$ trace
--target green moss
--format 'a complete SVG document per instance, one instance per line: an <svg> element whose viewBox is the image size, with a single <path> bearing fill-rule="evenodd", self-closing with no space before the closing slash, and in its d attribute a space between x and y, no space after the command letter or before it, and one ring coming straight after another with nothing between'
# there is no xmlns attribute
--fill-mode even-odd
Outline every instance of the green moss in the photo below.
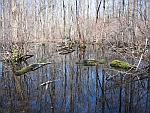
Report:
<svg viewBox="0 0 150 113"><path fill-rule="evenodd" d="M33 64L31 65L26 67L21 69L21 70L16 71L15 74L17 76L21 76L21 75L33 70L34 68L38 66L38 64Z"/></svg>
<svg viewBox="0 0 150 113"><path fill-rule="evenodd" d="M130 68L130 64L129 63L117 60L113 60L110 64L110 66L114 67L119 68L127 69Z"/></svg>
<svg viewBox="0 0 150 113"><path fill-rule="evenodd" d="M15 72L15 75L19 76L28 72L32 70L33 67L31 66L27 66L29 67L22 68L22 69Z"/></svg>
<svg viewBox="0 0 150 113"><path fill-rule="evenodd" d="M106 59L102 59L98 62L101 64L102 64L106 63Z"/></svg>

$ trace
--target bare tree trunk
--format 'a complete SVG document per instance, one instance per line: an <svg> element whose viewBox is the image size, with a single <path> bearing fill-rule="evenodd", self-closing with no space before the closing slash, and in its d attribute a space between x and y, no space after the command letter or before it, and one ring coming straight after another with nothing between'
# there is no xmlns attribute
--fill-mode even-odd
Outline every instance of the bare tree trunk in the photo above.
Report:
<svg viewBox="0 0 150 113"><path fill-rule="evenodd" d="M107 15L106 16L108 25L109 25L110 19L110 14L111 16L110 11L111 13L110 6L110 1L108 1L107 4Z"/></svg>
<svg viewBox="0 0 150 113"><path fill-rule="evenodd" d="M18 33L17 35L18 25L18 11L17 4L16 0L12 0L12 41L16 47L17 46L19 45L17 43L19 42Z"/></svg>
<svg viewBox="0 0 150 113"><path fill-rule="evenodd" d="M68 7L68 15L69 13L68 18L69 24L68 22L69 26L69 37L70 39L74 39L75 37L75 28L76 30L75 26L74 21L75 23L75 15L74 11L76 11L72 9L74 9L74 4L73 0L70 0L68 5L69 9Z"/></svg>
<svg viewBox="0 0 150 113"><path fill-rule="evenodd" d="M90 16L90 9L91 5L90 4L90 0L87 0L87 20L89 20Z"/></svg>
<svg viewBox="0 0 150 113"><path fill-rule="evenodd" d="M24 46L24 43L26 39L26 36L27 38L29 34L25 26L25 22L27 17L26 18L26 14L25 1L24 0L20 0L20 7L18 9L18 31L17 29L18 34L19 44L18 43L19 48L19 52L21 52L18 54L26 54L26 52L23 46Z"/></svg>
<svg viewBox="0 0 150 113"><path fill-rule="evenodd" d="M128 0L128 23L131 24L130 21L131 23L132 15L132 11L133 13L132 8L132 1L130 0Z"/></svg>
<svg viewBox="0 0 150 113"><path fill-rule="evenodd" d="M148 19L150 22L150 1L148 1Z"/></svg>
<svg viewBox="0 0 150 113"><path fill-rule="evenodd" d="M136 19L137 21L138 17L138 0L134 0L134 7L133 11L134 19Z"/></svg>
<svg viewBox="0 0 150 113"><path fill-rule="evenodd" d="M17 4L16 0L12 0L11 4L12 6L12 24L11 22L12 26L12 41L14 44L14 48L12 49L17 49L18 50L19 45L18 44L19 40L18 35L18 11ZM16 88L18 96L19 101L22 97L22 91L20 82L21 78L20 76L16 76L14 75L16 86ZM16 68L15 64L12 64L13 68L14 68L13 71L20 69L22 67L18 66Z"/></svg>
<svg viewBox="0 0 150 113"><path fill-rule="evenodd" d="M52 30L53 22L52 24L53 19L52 21L53 17L52 14L53 16L53 1L52 0L48 0L48 9L47 13L48 17L47 15L48 26L47 24L48 30L48 35L51 39L52 37Z"/></svg>
<svg viewBox="0 0 150 113"><path fill-rule="evenodd" d="M128 34L129 40L127 40L131 43L133 43L134 42L132 36L131 36L133 29L133 27L131 30L132 24L133 26L132 19L132 15L133 11L132 6L132 1L130 0L128 0L128 24L130 29L129 30Z"/></svg>
<svg viewBox="0 0 150 113"><path fill-rule="evenodd" d="M55 0L52 0L52 3L51 8L52 6L51 13L52 13L51 16L51 23L52 27L51 25L51 30L52 38L55 38L54 33L54 23L55 25L54 21L55 22L54 18L55 10Z"/></svg>
<svg viewBox="0 0 150 113"><path fill-rule="evenodd" d="M148 4L149 0L145 0L145 16L146 26L148 24L149 14L149 2Z"/></svg>
<svg viewBox="0 0 150 113"><path fill-rule="evenodd" d="M76 17L77 25L77 29L79 37L80 43L80 47L83 43L82 40L80 27L79 20L79 14L78 5L78 1L76 0Z"/></svg>
<svg viewBox="0 0 150 113"><path fill-rule="evenodd" d="M106 20L106 13L105 9L106 11L105 7L106 3L105 5L105 0L103 2L103 25L101 34L101 38L103 38L107 35L106 34L104 31L105 24Z"/></svg>
<svg viewBox="0 0 150 113"><path fill-rule="evenodd" d="M99 12L102 0L100 0L100 1L96 9L96 22L97 24L98 16Z"/></svg>
<svg viewBox="0 0 150 113"><path fill-rule="evenodd" d="M134 0L134 5L133 14L133 18L134 24L133 22L134 26L135 38L137 37L137 25L136 21L138 21L138 0ZM135 40L135 39L134 38L134 40Z"/></svg>
<svg viewBox="0 0 150 113"><path fill-rule="evenodd" d="M143 20L142 11L142 0L140 0L139 3L139 7L140 19Z"/></svg>
<svg viewBox="0 0 150 113"><path fill-rule="evenodd" d="M35 41L37 38L37 23L38 25L37 20L37 16L36 18L37 14L37 10L36 12L37 9L36 4L36 0L34 0L33 5L33 23L34 25L33 30L33 34Z"/></svg>
<svg viewBox="0 0 150 113"><path fill-rule="evenodd" d="M90 25L89 24L90 18L90 9L91 7L90 0L86 0L87 2L87 7L86 11L87 9L86 20L86 26ZM86 29L86 35L88 40L88 37L90 41L90 37L87 36L91 33L89 33L90 29Z"/></svg>
<svg viewBox="0 0 150 113"><path fill-rule="evenodd" d="M115 0L113 0L113 1L112 5L113 3L112 8L113 12L112 16L115 17L115 13L114 15L115 11Z"/></svg>
<svg viewBox="0 0 150 113"><path fill-rule="evenodd" d="M64 32L63 38L66 46L67 43L66 38L66 10L65 6L66 8L64 0L63 1L63 9L64 13L63 17L64 25L64 30L63 28Z"/></svg>
<svg viewBox="0 0 150 113"><path fill-rule="evenodd" d="M5 42L5 27L4 29L5 23L5 16L4 11L5 13L4 8L4 0L2 0L2 8L1 6L2 10L1 16L2 22L2 26L1 24L2 28L2 41L4 45Z"/></svg>
<svg viewBox="0 0 150 113"><path fill-rule="evenodd" d="M148 1L150 2L149 0L146 0L145 1L145 19L148 20Z"/></svg>
<svg viewBox="0 0 150 113"><path fill-rule="evenodd" d="M46 0L40 2L40 13L39 11L40 15L40 24L41 28L40 26L41 30L40 39L41 37L43 42L44 40L44 36L45 38L44 34L45 30L44 32L45 26L45 12L46 6L45 5L45 1Z"/></svg>
<svg viewBox="0 0 150 113"><path fill-rule="evenodd" d="M125 6L125 0L123 0L122 3L123 7L122 5L122 13L124 16Z"/></svg>

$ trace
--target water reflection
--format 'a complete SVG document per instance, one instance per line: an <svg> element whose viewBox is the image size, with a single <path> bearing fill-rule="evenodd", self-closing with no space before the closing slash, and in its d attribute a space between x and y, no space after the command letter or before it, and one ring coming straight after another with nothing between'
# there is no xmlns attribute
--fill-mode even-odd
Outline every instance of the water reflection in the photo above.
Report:
<svg viewBox="0 0 150 113"><path fill-rule="evenodd" d="M0 77L2 74L2 62L0 62Z"/></svg>
<svg viewBox="0 0 150 113"><path fill-rule="evenodd" d="M150 78L147 78L140 81L134 79L131 74L123 73L109 69L109 63L104 64L96 66L82 66L75 64L75 62L87 58L93 57L97 59L106 58L108 61L112 59L111 55L104 52L105 48L104 48L99 45L89 45L85 52L81 51L76 47L76 51L70 54L66 55L60 55L56 52L56 48L55 43L50 44L45 45L47 46L32 45L34 49L30 52L36 56L28 61L32 63L51 55L53 57L48 59L47 58L47 62L52 62L52 64L48 65L37 70L33 72L30 72L25 75L22 75L21 80L21 87L23 98L19 101L16 94L14 79L13 74L9 69L9 67L6 68L2 76L0 76L1 83L0 94L0 112L11 113L21 112L30 113L60 113L98 113L131 112L135 112L139 113L143 112L147 113L150 112L150 86L149 82ZM48 81L49 80L53 81L49 85L41 86L39 85ZM118 58L118 55L112 57Z"/></svg>

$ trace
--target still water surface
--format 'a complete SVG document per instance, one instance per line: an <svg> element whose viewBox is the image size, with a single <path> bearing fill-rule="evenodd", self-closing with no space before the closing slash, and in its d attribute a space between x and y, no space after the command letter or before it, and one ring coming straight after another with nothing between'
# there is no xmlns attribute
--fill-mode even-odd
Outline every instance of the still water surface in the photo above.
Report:
<svg viewBox="0 0 150 113"><path fill-rule="evenodd" d="M21 81L22 99L18 99L18 96L16 92L16 88L14 79L13 74L9 67L4 64L3 69L3 75L2 72L2 63L0 63L0 113L15 113L19 112L24 113L120 113L134 112L139 113L150 113L150 86L149 82L150 78L146 78L140 81L136 80L132 80L131 74L122 73L114 70L109 66L110 61L114 59L120 59L125 60L120 55L110 53L108 48L103 47L97 44L93 45L88 45L85 52L81 51L76 46L74 52L69 54L63 55L58 54L57 50L56 43L51 43L44 46L36 44L30 46L30 54L35 55L27 61L31 64L49 56L52 58L48 58L46 62L51 62L51 64L38 69L38 70L27 73L21 76ZM98 60L104 58L108 61L104 64L100 64L97 66L81 66L75 63L75 62L84 60L90 58L94 58ZM47 85L43 86L39 85L48 81L54 81ZM127 60L133 63L137 62L132 59L125 56Z"/></svg>
<svg viewBox="0 0 150 113"><path fill-rule="evenodd" d="M0 62L0 75L2 75L2 62Z"/></svg>

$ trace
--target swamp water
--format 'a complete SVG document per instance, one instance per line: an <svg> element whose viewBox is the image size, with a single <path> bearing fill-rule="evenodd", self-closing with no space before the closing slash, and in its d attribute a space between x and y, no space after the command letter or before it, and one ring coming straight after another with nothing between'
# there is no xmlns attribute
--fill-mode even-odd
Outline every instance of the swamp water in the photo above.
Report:
<svg viewBox="0 0 150 113"><path fill-rule="evenodd" d="M69 54L61 55L57 52L58 48L56 43L50 43L43 46L38 44L31 44L30 47L29 54L33 54L35 56L27 60L29 64L33 64L41 59L52 56L45 61L52 63L42 67L34 71L29 72L24 75L21 75L21 87L22 99L18 99L15 83L14 76L10 68L7 64L3 64L3 74L2 71L2 63L0 63L0 113L64 113L119 113L117 112L124 113L130 112L143 113L150 113L150 77L147 77L139 81L140 80L135 79L137 75L135 74L125 73L125 71L119 71L112 69L109 65L112 60L117 59L127 60L134 65L136 59L132 59L127 56L123 56L109 51L109 48L104 47L97 44L92 45L92 44L87 45L85 51L79 50L79 48L75 46L75 51ZM105 64L99 64L95 66L82 66L75 63L89 58L94 58L98 60L103 59L103 58L107 60ZM41 86L41 84L46 82L51 81L49 84ZM139 76L146 76L149 74L146 73Z"/></svg>
<svg viewBox="0 0 150 113"><path fill-rule="evenodd" d="M2 74L2 62L0 62L0 77Z"/></svg>

